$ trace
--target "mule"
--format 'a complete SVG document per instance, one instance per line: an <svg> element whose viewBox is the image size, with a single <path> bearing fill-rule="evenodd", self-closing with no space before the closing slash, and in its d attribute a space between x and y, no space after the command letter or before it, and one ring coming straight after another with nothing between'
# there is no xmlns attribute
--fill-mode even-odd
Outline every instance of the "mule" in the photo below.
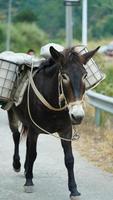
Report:
<svg viewBox="0 0 113 200"><path fill-rule="evenodd" d="M21 166L19 152L19 146L20 134L18 130L18 119L21 121L24 127L27 131L26 154L26 158L24 167L25 169L25 179L26 177L25 188L26 192L32 192L33 184L33 165L37 155L36 147L39 134L43 132L45 134L57 132L61 140L61 144L64 151L65 163L68 173L68 186L70 193L71 199L76 199L80 194L78 190L74 175L74 160L71 143L72 143L72 125L80 124L82 121L85 115L82 103L85 90L85 77L88 76L84 66L93 55L97 52L98 48L97 48L82 55L80 55L72 48L65 49L61 52L59 52L54 48L50 46L50 51L51 57L41 63L38 70L35 74L33 78L34 83L36 88L34 89L31 83L29 84L28 88L25 93L21 104L17 107L14 105L8 112L9 123L13 136L14 144L15 144L13 160L13 168L18 172ZM40 92L46 103L37 96L36 89Z"/></svg>

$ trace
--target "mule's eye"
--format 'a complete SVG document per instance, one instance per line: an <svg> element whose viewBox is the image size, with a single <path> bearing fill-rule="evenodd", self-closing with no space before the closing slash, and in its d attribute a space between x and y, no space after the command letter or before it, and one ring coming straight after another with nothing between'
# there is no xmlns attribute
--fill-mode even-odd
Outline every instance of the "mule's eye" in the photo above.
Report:
<svg viewBox="0 0 113 200"><path fill-rule="evenodd" d="M66 84L67 84L71 81L70 80L67 74L62 74L63 83Z"/></svg>
<svg viewBox="0 0 113 200"><path fill-rule="evenodd" d="M64 74L62 74L63 80L67 81L66 80L68 81L69 79L68 75Z"/></svg>

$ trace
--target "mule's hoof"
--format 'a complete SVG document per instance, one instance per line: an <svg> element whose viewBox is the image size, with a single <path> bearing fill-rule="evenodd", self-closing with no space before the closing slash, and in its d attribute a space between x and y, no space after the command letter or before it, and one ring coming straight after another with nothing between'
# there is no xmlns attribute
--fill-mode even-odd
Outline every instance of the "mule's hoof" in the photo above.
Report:
<svg viewBox="0 0 113 200"><path fill-rule="evenodd" d="M34 191L34 187L32 186L25 186L24 184L24 192L27 193L33 193Z"/></svg>
<svg viewBox="0 0 113 200"><path fill-rule="evenodd" d="M21 171L21 167L17 169L13 167L13 170L18 173L19 172Z"/></svg>
<svg viewBox="0 0 113 200"><path fill-rule="evenodd" d="M73 200L80 200L80 197L78 196L70 196L70 199Z"/></svg>
<svg viewBox="0 0 113 200"><path fill-rule="evenodd" d="M27 193L33 193L33 192L34 185L32 179L26 179L26 182L24 186L24 191Z"/></svg>
<svg viewBox="0 0 113 200"><path fill-rule="evenodd" d="M15 161L14 163L13 161L13 168L15 172L20 172L21 168L21 163L19 161Z"/></svg>

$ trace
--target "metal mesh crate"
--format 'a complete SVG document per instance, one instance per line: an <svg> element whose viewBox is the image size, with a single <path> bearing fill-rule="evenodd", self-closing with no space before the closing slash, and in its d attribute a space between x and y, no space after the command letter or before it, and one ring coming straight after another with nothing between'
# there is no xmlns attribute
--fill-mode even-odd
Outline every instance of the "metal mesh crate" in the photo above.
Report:
<svg viewBox="0 0 113 200"><path fill-rule="evenodd" d="M5 60L1 60L0 58L0 102L7 102L9 101L11 97L11 93L13 88L16 77L16 73L18 66L18 65L12 62L7 61Z"/></svg>
<svg viewBox="0 0 113 200"><path fill-rule="evenodd" d="M86 63L88 64L84 65L85 68L87 72L87 78L86 76L85 81L86 89L90 89L96 87L98 83L99 84L105 77L105 74L101 72L98 66L92 58ZM88 52L88 50L85 46L81 45L78 46L77 47L76 45L75 50L81 54L81 55L87 52Z"/></svg>

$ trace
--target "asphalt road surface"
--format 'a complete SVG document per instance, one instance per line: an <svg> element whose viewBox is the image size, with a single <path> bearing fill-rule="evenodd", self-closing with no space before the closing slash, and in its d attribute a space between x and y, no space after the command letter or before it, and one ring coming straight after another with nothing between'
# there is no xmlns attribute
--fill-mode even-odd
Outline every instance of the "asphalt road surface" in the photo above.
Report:
<svg viewBox="0 0 113 200"><path fill-rule="evenodd" d="M38 153L37 159L34 166L34 193L29 194L24 192L23 186L25 182L23 164L24 164L25 150L25 139L22 140L20 146L20 151L22 167L20 173L15 173L12 168L13 143L11 133L8 126L7 117L7 112L0 110L0 200L69 200L69 194L67 184L67 172L65 166L64 167L63 152L60 143L60 141L50 136L41 135L39 138L37 149ZM80 157L80 155L76 152L74 152L75 162L75 172L79 190L82 194L80 200L113 200L113 174L106 173L95 167L84 159Z"/></svg>

